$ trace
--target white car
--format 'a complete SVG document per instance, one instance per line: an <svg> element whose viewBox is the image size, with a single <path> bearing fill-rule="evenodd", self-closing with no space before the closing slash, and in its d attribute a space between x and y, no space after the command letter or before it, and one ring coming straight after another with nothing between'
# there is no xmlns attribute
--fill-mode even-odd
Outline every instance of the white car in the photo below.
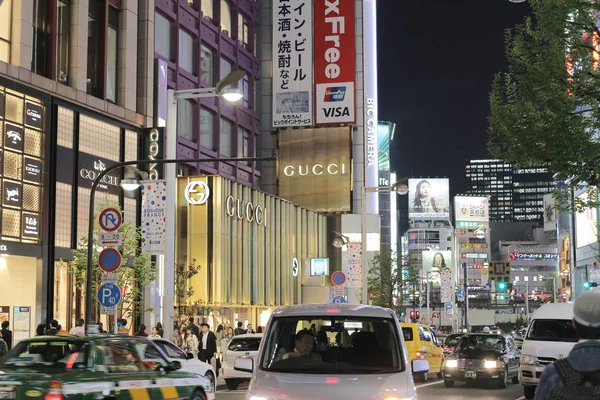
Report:
<svg viewBox="0 0 600 400"><path fill-rule="evenodd" d="M259 347L263 334L246 334L242 335L234 336L229 343L227 348L223 350L223 375L225 380L226 386L229 390L233 390L237 389L238 385L243 382L249 382L252 376L252 373L236 371L234 367L235 360L239 357L251 357L256 361Z"/></svg>
<svg viewBox="0 0 600 400"><path fill-rule="evenodd" d="M211 382L212 394L216 394L216 389L217 381L214 369L210 364L203 362L193 357L192 353L186 353L185 351L166 339L160 338L150 338L164 352L170 362L177 361L181 364L181 370L204 376Z"/></svg>
<svg viewBox="0 0 600 400"><path fill-rule="evenodd" d="M312 399L379 400L390 399L417 400L413 376L430 372L427 360L416 359L409 363L401 327L393 310L370 306L343 304L304 304L276 310L271 316L259 350L258 358L240 357L235 360L235 370L254 373L245 398L250 399ZM317 330L316 338L310 333L313 327ZM349 336L348 330L358 331Z"/></svg>

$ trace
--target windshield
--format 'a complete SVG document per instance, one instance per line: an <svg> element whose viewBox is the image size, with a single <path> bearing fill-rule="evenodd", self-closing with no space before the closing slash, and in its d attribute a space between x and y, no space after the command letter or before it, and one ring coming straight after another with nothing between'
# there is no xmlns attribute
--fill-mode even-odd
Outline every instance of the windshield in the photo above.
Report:
<svg viewBox="0 0 600 400"><path fill-rule="evenodd" d="M262 370L295 373L321 374L342 373L392 373L404 371L398 333L394 320L382 318L360 318L333 316L331 317L298 317L276 318L272 322L262 356L261 364Z"/></svg>
<svg viewBox="0 0 600 400"><path fill-rule="evenodd" d="M459 342L456 350L459 352L478 351L490 351L501 352L505 351L505 341L503 337L498 335L470 335L461 338Z"/></svg>
<svg viewBox="0 0 600 400"><path fill-rule="evenodd" d="M455 347L458 343L460 339L460 336L458 335L452 335L447 337L445 343L445 347Z"/></svg>
<svg viewBox="0 0 600 400"><path fill-rule="evenodd" d="M233 338L228 346L228 350L233 351L247 352L250 351L258 351L260 343L260 338Z"/></svg>
<svg viewBox="0 0 600 400"><path fill-rule="evenodd" d="M58 340L54 341L44 340L38 341L28 341L18 343L6 356L4 362L0 363L0 368L30 368L34 367L47 368L74 369L81 369L86 368L89 346L87 342L80 341Z"/></svg>
<svg viewBox="0 0 600 400"><path fill-rule="evenodd" d="M412 341L413 339L413 331L411 327L401 327L405 342L406 341Z"/></svg>
<svg viewBox="0 0 600 400"><path fill-rule="evenodd" d="M571 320L536 319L533 320L527 333L526 339L530 340L541 341L575 342L578 341L575 330Z"/></svg>

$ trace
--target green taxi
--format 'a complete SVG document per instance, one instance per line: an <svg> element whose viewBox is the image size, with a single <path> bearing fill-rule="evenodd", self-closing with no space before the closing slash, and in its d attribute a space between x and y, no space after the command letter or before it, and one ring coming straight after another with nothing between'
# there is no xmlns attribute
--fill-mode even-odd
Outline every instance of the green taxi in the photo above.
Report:
<svg viewBox="0 0 600 400"><path fill-rule="evenodd" d="M141 337L104 335L100 336L41 336L20 341L0 362L0 400L7 399L31 400L35 399L52 400L83 399L108 400L140 400L173 399L207 400L216 397L210 381L201 375L180 371L181 366L179 362L168 362L163 351L149 339Z"/></svg>

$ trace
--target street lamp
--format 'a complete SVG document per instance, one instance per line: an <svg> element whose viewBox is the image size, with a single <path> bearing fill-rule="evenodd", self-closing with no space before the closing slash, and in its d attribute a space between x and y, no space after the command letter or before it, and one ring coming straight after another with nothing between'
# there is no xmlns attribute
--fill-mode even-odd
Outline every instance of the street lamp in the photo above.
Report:
<svg viewBox="0 0 600 400"><path fill-rule="evenodd" d="M361 227L361 237L362 245L361 253L362 275L362 305L368 305L368 298L367 265L368 260L367 253L367 233L365 225L366 223L366 193L388 193L395 192L399 195L405 195L408 193L407 178L402 178L390 186L385 186L371 187L361 186L361 219L360 223Z"/></svg>
<svg viewBox="0 0 600 400"><path fill-rule="evenodd" d="M112 164L98 174L92 185L90 193L90 202L88 222L88 239L86 279L85 308L86 331L96 322L92 320L93 309L92 298L93 274L94 208L95 193L98 185L106 174L116 169L130 166L154 164L167 165L166 171L167 193L168 193L166 206L167 214L166 234L167 240L165 265L171 266L165 270L170 274L165 274L165 286L167 290L174 285L174 273L172 269L175 261L175 250L174 246L175 226L176 164L187 162L199 163L204 162L273 161L276 157L209 158L187 159L177 159L177 103L178 99L207 98L221 96L228 101L235 101L241 99L240 91L228 87L240 81L245 75L245 71L237 70L230 73L212 88L204 88L184 90L176 90L168 89L167 94L167 140L166 157L162 160L141 160L129 161ZM123 179L122 186L125 190L135 190L140 185L136 179ZM173 296L165 295L165 312L173 312ZM163 320L166 338L171 336L173 327L167 320ZM141 171L132 168L139 176Z"/></svg>
<svg viewBox="0 0 600 400"><path fill-rule="evenodd" d="M349 242L349 237L335 231L333 231L337 236L333 239L332 244L335 248L341 248Z"/></svg>
<svg viewBox="0 0 600 400"><path fill-rule="evenodd" d="M523 3L527 1L525 0L509 0L509 2L514 3Z"/></svg>

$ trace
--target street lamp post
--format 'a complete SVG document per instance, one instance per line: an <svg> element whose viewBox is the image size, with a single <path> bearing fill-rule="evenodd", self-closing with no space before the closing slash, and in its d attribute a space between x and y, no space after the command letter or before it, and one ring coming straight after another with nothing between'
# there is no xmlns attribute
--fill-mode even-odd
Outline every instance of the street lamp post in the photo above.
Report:
<svg viewBox="0 0 600 400"><path fill-rule="evenodd" d="M407 179L403 178L390 186L369 187L363 186L361 188L361 212L360 216L361 234L361 253L362 275L362 305L368 305L368 284L367 280L368 274L367 265L368 261L367 250L367 231L365 226L366 222L366 205L367 193L389 193L393 191L400 195L406 195L408 192L408 187L406 184Z"/></svg>
<svg viewBox="0 0 600 400"><path fill-rule="evenodd" d="M155 164L173 164L189 162L194 162L198 163L205 162L239 162L246 161L250 162L263 161L275 161L276 157L253 157L231 158L209 158L187 159L138 160L121 162L107 166L105 170L99 173L93 183L90 194L90 201L88 219L88 238L86 279L85 294L85 306L86 333L89 326L94 325L96 321L92 321L93 307L92 301L93 269L94 231L95 193L97 188L103 177L113 170L129 166ZM176 192L170 192L168 197L174 197ZM128 180L127 185L132 185L131 180ZM172 223L167 220L167 224Z"/></svg>

